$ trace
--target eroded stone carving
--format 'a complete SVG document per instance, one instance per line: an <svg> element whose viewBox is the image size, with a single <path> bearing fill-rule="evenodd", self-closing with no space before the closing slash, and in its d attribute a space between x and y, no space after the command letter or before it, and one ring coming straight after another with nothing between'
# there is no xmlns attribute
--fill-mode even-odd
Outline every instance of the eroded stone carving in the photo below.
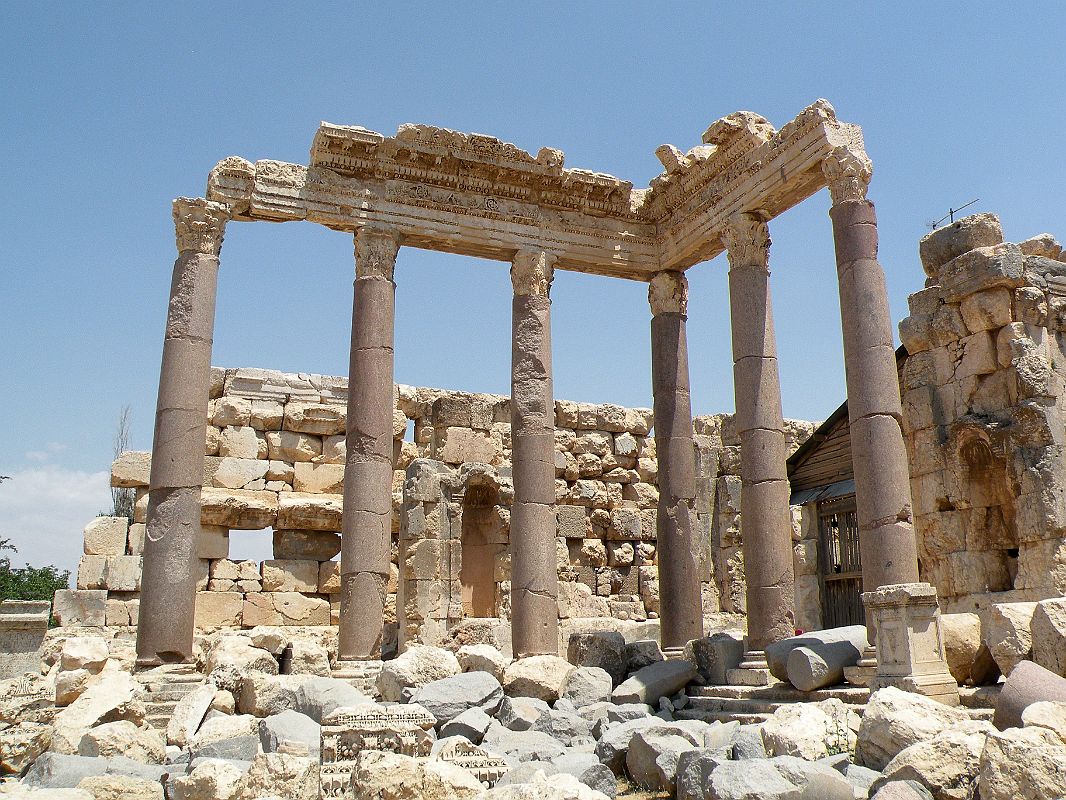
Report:
<svg viewBox="0 0 1066 800"><path fill-rule="evenodd" d="M458 739L453 739L444 746L437 755L439 759L463 768L470 772L487 787L493 786L510 768L506 760L488 753L479 747L469 742Z"/></svg>
<svg viewBox="0 0 1066 800"><path fill-rule="evenodd" d="M358 277L382 277L393 281L396 258L400 244L396 234L390 231L362 228L355 235L355 251L356 273Z"/></svg>
<svg viewBox="0 0 1066 800"><path fill-rule="evenodd" d="M687 314L688 284L687 279L683 273L663 271L656 274L650 282L648 296L652 314L657 315L665 313L672 313Z"/></svg>
<svg viewBox="0 0 1066 800"><path fill-rule="evenodd" d="M548 297L554 277L554 264L557 258L549 252L524 250L516 253L512 262L511 273L512 284L515 295Z"/></svg>
<svg viewBox="0 0 1066 800"><path fill-rule="evenodd" d="M769 250L771 243L767 222L769 215L762 210L737 214L731 217L724 231L723 239L727 250L729 263L732 268L741 267L761 267L768 270Z"/></svg>
<svg viewBox="0 0 1066 800"><path fill-rule="evenodd" d="M834 204L852 200L865 200L867 191L872 175L872 163L864 151L845 146L837 146L825 159L822 166Z"/></svg>
<svg viewBox="0 0 1066 800"><path fill-rule="evenodd" d="M211 201L200 198L190 198L183 197L173 200L173 212L178 252L195 252L217 257L220 251L226 223L229 218L229 210L226 204Z"/></svg>

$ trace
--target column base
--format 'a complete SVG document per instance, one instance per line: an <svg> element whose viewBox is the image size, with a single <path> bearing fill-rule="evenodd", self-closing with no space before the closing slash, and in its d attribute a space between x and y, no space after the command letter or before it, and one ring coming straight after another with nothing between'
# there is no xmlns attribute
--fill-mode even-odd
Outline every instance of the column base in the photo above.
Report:
<svg viewBox="0 0 1066 800"><path fill-rule="evenodd" d="M673 647L661 649L665 660L679 660L684 658L685 647Z"/></svg>
<svg viewBox="0 0 1066 800"><path fill-rule="evenodd" d="M875 646L867 646L860 660L853 666L843 668L845 679L850 685L861 687L869 687L872 680L877 676L877 652Z"/></svg>
<svg viewBox="0 0 1066 800"><path fill-rule="evenodd" d="M760 650L750 650L745 652L739 665L735 668L727 669L726 674L727 684L742 686L768 686L775 681L769 670L764 651Z"/></svg>

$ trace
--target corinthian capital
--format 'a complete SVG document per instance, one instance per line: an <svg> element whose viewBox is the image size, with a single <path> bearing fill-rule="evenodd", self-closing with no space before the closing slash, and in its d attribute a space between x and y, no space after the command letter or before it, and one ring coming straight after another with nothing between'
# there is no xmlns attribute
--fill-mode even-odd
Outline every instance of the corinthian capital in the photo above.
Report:
<svg viewBox="0 0 1066 800"><path fill-rule="evenodd" d="M648 297L653 316L665 313L687 314L687 306L688 284L687 279L682 272L668 271L663 271L655 274L650 281Z"/></svg>
<svg viewBox="0 0 1066 800"><path fill-rule="evenodd" d="M356 278L369 277L379 277L393 281L395 264L399 246L399 236L393 231L368 228L359 228L355 235Z"/></svg>
<svg viewBox="0 0 1066 800"><path fill-rule="evenodd" d="M201 198L191 198L181 197L173 201L173 217L175 225L176 244L179 253L192 252L215 256L219 254L229 213L228 206Z"/></svg>
<svg viewBox="0 0 1066 800"><path fill-rule="evenodd" d="M731 268L744 267L760 267L768 270L770 240L767 223L768 213L761 211L735 213L728 221L722 238L728 252L728 258Z"/></svg>
<svg viewBox="0 0 1066 800"><path fill-rule="evenodd" d="M872 173L872 162L862 150L855 150L843 145L835 148L822 163L823 173L827 181L834 205L849 200L865 200Z"/></svg>
<svg viewBox="0 0 1066 800"><path fill-rule="evenodd" d="M510 271L514 295L523 295L548 297L554 275L554 264L557 258L554 254L540 250L519 250L514 257Z"/></svg>

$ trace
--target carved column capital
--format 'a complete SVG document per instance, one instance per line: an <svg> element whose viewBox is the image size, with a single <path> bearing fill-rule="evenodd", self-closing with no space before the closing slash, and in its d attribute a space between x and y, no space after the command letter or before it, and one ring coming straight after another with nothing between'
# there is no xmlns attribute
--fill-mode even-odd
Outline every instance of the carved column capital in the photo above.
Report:
<svg viewBox="0 0 1066 800"><path fill-rule="evenodd" d="M354 244L357 278L370 277L378 277L393 280L396 259L400 243L398 235L394 231L363 227L355 231Z"/></svg>
<svg viewBox="0 0 1066 800"><path fill-rule="evenodd" d="M655 274L649 284L648 297L653 316L665 313L677 313L683 315L687 314L688 282L683 272L663 271Z"/></svg>
<svg viewBox="0 0 1066 800"><path fill-rule="evenodd" d="M548 298L554 275L554 265L557 260L557 255L541 250L519 250L515 254L510 271L514 295L544 296Z"/></svg>
<svg viewBox="0 0 1066 800"><path fill-rule="evenodd" d="M218 257L221 247L226 223L229 218L229 209L227 205L200 198L181 197L174 200L172 212L175 225L176 244L179 252L194 252Z"/></svg>
<svg viewBox="0 0 1066 800"><path fill-rule="evenodd" d="M865 200L872 173L872 162L862 150L857 151L843 145L835 148L822 163L823 173L827 181L834 205L851 200Z"/></svg>
<svg viewBox="0 0 1066 800"><path fill-rule="evenodd" d="M769 270L769 250L771 243L767 223L768 215L765 211L740 212L732 215L728 221L723 234L723 240L728 252L728 258L731 268L746 267L759 267Z"/></svg>

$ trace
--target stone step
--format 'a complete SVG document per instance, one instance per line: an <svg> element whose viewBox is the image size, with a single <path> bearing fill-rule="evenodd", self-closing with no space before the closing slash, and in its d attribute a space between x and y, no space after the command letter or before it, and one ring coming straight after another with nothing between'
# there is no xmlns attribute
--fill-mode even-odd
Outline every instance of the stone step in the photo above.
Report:
<svg viewBox="0 0 1066 800"><path fill-rule="evenodd" d="M753 700L779 704L789 702L816 702L833 698L852 705L864 705L869 697L869 690L861 687L844 686L830 687L810 692L803 692L784 682L776 682L768 686L759 687L730 685L704 686L690 686L687 691L688 695L693 698L707 698Z"/></svg>
<svg viewBox="0 0 1066 800"><path fill-rule="evenodd" d="M749 713L729 711L713 711L687 708L675 712L675 719L691 719L706 722L726 722L737 721L743 724L756 724L764 722L773 715L766 713Z"/></svg>
<svg viewBox="0 0 1066 800"><path fill-rule="evenodd" d="M201 684L195 683L184 684L161 687L154 690L148 689L146 692L146 699L154 701L177 701L184 697L197 688Z"/></svg>

